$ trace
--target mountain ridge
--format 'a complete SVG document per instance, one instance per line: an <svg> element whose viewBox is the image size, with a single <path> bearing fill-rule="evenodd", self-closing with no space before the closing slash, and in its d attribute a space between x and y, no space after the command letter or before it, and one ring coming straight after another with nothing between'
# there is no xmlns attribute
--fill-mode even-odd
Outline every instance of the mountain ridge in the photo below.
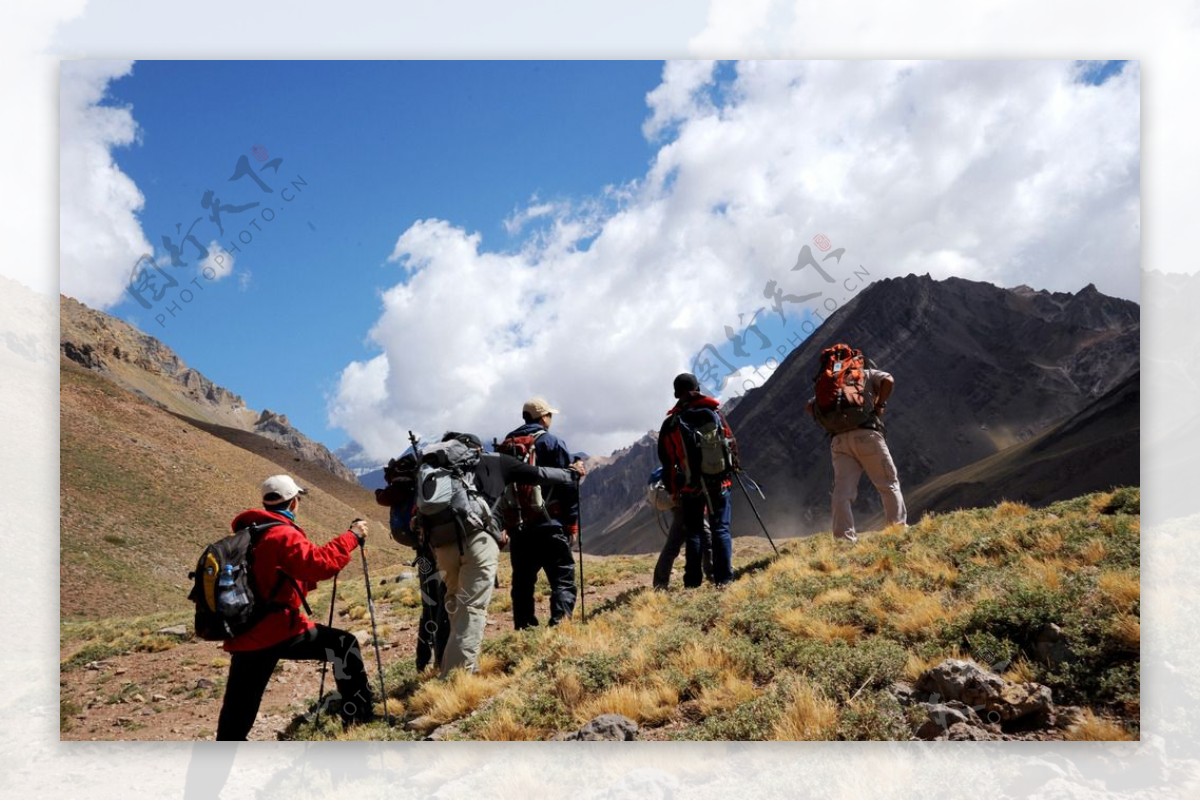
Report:
<svg viewBox="0 0 1200 801"><path fill-rule="evenodd" d="M1103 295L1091 284L1075 293L1001 287L960 278L939 280L914 274L875 281L845 304L788 354L762 386L742 397L728 415L741 449L743 467L767 489L768 500L755 503L777 537L811 533L827 528L832 477L826 434L803 413L820 349L838 341L851 343L896 377L896 389L887 416L888 440L907 494L925 482L1032 439L1072 417L1139 370L1140 309L1137 303ZM624 530L593 526L590 546L601 553L654 551L662 542L649 512L627 512L640 501L646 477L658 461L643 454L640 461L626 456L595 472L584 485L584 509L602 523L625 517ZM735 487L734 535L753 535L759 527ZM878 500L867 486L860 494L856 512L865 520L878 510ZM599 500L615 509L595 510Z"/></svg>

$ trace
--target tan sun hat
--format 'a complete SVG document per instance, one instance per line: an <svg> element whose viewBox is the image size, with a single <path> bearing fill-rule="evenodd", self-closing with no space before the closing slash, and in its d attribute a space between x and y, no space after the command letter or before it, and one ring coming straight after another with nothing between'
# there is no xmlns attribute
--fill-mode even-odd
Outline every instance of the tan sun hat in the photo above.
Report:
<svg viewBox="0 0 1200 801"><path fill-rule="evenodd" d="M261 484L261 492L264 503L269 504L276 504L285 502L300 494L307 494L306 490L299 486L291 476L284 474L270 476Z"/></svg>
<svg viewBox="0 0 1200 801"><path fill-rule="evenodd" d="M534 397L526 402L523 407L523 414L535 420L543 416L550 414L557 414L558 410L551 407L547 400L541 397Z"/></svg>

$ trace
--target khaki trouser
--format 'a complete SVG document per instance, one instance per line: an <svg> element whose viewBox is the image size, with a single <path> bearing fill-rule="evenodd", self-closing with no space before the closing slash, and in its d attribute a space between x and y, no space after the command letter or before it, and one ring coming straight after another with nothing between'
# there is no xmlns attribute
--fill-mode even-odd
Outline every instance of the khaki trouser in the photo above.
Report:
<svg viewBox="0 0 1200 801"><path fill-rule="evenodd" d="M868 429L858 429L835 435L831 442L831 452L834 470L834 483L832 497L832 529L834 536L857 541L851 504L856 498L861 475L864 471L880 495L888 525L906 523L906 510L896 469L882 433Z"/></svg>
<svg viewBox="0 0 1200 801"><path fill-rule="evenodd" d="M443 572L446 585L445 601L451 630L442 661L441 677L447 676L451 670L461 667L473 672L477 670L481 644L486 623L487 609L492 594L499 561L499 547L487 532L479 532L465 539L461 555L457 543L439 547L435 551L438 569Z"/></svg>

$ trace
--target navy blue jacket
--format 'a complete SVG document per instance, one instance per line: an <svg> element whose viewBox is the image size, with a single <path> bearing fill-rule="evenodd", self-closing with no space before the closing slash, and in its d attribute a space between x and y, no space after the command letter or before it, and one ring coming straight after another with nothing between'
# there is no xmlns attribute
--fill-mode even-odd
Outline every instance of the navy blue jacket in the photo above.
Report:
<svg viewBox="0 0 1200 801"><path fill-rule="evenodd" d="M567 468L573 461L569 450L563 441L548 431L539 423L526 423L508 434L505 438L534 435L540 432L545 432L535 440L535 448L537 466L546 467ZM555 486L546 493L547 503L551 505L555 518L568 532L577 530L579 514L579 499L577 486Z"/></svg>

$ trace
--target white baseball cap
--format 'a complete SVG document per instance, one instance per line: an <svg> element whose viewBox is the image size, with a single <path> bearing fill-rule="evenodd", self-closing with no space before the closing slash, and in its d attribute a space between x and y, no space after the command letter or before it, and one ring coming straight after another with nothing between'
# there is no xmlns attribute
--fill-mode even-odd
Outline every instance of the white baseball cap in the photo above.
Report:
<svg viewBox="0 0 1200 801"><path fill-rule="evenodd" d="M307 491L298 485L293 478L285 474L270 476L261 485L261 492L264 503L271 504L276 504L288 501L299 494L306 494Z"/></svg>

